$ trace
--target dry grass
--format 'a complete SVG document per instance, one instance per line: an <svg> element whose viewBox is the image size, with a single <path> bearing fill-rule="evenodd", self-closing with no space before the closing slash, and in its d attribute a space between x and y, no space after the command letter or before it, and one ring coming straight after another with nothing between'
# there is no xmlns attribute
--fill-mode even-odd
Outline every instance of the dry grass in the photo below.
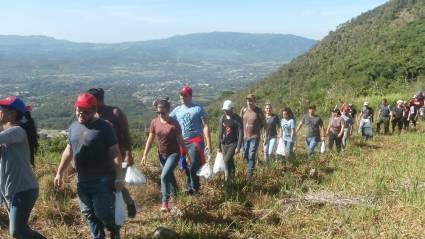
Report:
<svg viewBox="0 0 425 239"><path fill-rule="evenodd" d="M128 186L136 202L139 213L136 218L127 220L122 229L123 238L151 238L152 234L159 225L164 225L177 231L181 238L374 238L422 238L425 233L425 189L424 132L389 136L377 136L372 142L362 143L356 135L351 142L351 147L341 154L329 152L312 161L306 160L304 142L300 139L296 147L297 159L290 162L277 161L266 165L257 165L253 185L247 185L245 178L245 165L240 157L237 158L237 176L232 185L223 187L221 174L210 181L202 180L202 189L199 194L191 196L180 193L171 203L172 211L164 214L159 212L160 201L159 184L159 164L153 153L151 162L143 170L148 179L147 184L142 186ZM78 207L78 200L75 193L75 182L72 175L63 189L58 190L53 187L53 179L59 154L41 155L37 170L40 186L40 196L31 218L31 225L49 238L89 238L88 229ZM0 211L0 238L7 238L7 214L3 207ZM176 170L180 190L184 189L185 175ZM136 150L136 158L140 157L142 151Z"/></svg>

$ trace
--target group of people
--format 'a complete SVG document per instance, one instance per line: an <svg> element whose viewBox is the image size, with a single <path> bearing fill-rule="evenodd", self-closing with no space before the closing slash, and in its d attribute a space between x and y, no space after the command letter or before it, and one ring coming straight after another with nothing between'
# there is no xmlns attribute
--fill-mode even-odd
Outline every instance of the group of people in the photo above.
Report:
<svg viewBox="0 0 425 239"><path fill-rule="evenodd" d="M74 104L75 110L75 120L69 128L67 144L62 156L54 181L55 185L59 188L63 183L65 171L71 165L75 168L77 188L81 211L86 218L93 238L105 238L105 228L110 232L111 238L120 238L120 226L116 225L114 212L115 192L122 191L129 218L137 214L135 203L124 184L124 177L127 167L134 164L131 147L132 143L126 116L118 107L109 106L104 104L104 89L94 88L79 94ZM294 146L296 137L303 126L307 127L305 140L309 159L314 157L315 148L328 137L328 148L332 149L335 144L337 152L347 146L349 137L352 133L356 120L356 108L351 104L344 104L333 109L326 128L321 117L317 115L315 105L309 105L308 112L297 125L293 111L287 106L278 115L274 114L271 103L266 103L264 110L256 105L256 97L250 93L246 98L246 106L237 114L233 101L227 100L222 105L223 114L218 119L216 147L218 152L222 153L225 164L225 183L231 182L235 175L235 155L241 153L247 165L247 181L252 182L256 164L257 152L261 143L264 153L262 162L267 162L273 157L279 140L285 149L285 158L295 157ZM187 175L186 185L188 194L196 194L200 189L200 179L197 173L207 162L212 151L210 128L207 114L203 107L192 100L192 87L184 86L179 90L180 104L172 110L169 98L158 98L153 105L157 116L150 121L149 134L141 160L142 167L146 164L152 144L156 143L158 161L161 167L161 211L169 212L169 202L172 197L176 197L178 189L174 172L177 167ZM34 156L38 149L37 132L30 110L21 99L11 96L0 101L0 122L4 129L0 134L1 153L0 168L0 184L1 198L5 200L8 208L10 235L16 238L46 238L28 226L29 215L38 197L38 182L33 172ZM389 121L393 124L393 132L397 126L400 131L411 123L415 125L420 107L423 107L423 93L421 97L414 97L407 107L406 102L398 101L396 107L390 107L385 99L379 109L377 127L378 133L383 123L385 133L389 132ZM358 122L359 132L367 139L373 136L372 125L374 112L366 101Z"/></svg>

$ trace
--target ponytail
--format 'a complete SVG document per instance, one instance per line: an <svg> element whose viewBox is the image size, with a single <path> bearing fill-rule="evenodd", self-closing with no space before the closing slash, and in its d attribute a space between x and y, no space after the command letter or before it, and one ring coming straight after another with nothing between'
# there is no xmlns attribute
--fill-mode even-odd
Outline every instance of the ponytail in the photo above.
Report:
<svg viewBox="0 0 425 239"><path fill-rule="evenodd" d="M19 113L18 117L19 123L20 121L19 126L23 128L26 132L28 140L30 151L30 161L33 166L34 166L35 156L38 150L39 146L38 139L39 137L37 133L37 129L34 121L29 110L26 113L22 114Z"/></svg>

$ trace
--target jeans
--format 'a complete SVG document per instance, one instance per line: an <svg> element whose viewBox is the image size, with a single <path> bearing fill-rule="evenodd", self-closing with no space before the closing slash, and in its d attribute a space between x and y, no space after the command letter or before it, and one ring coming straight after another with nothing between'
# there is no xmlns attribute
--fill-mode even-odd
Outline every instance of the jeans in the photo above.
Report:
<svg viewBox="0 0 425 239"><path fill-rule="evenodd" d="M133 205L134 203L134 201L131 196L128 190L124 187L121 191L122 193L123 199L125 203L127 206L128 207L129 205ZM123 168L122 168L121 172L122 178L126 178L125 177L127 171L127 167Z"/></svg>
<svg viewBox="0 0 425 239"><path fill-rule="evenodd" d="M319 138L315 137L307 137L306 140L308 151L308 158L311 158L313 156L314 152L314 151L316 147L320 141Z"/></svg>
<svg viewBox="0 0 425 239"><path fill-rule="evenodd" d="M161 177L160 175L161 182L161 186L162 202L165 202L169 200L170 196L170 194L174 194L174 197L177 191L177 183L174 174L174 170L178 164L178 161L179 153L172 153L174 154L167 155L163 155L159 154L159 158L161 167Z"/></svg>
<svg viewBox="0 0 425 239"><path fill-rule="evenodd" d="M188 165L185 171L187 176L187 187L188 191L198 191L200 187L200 183L199 176L195 175L200 168L200 161L201 159L199 154L197 153L195 144L188 142L186 142L186 146L189 154L192 161L190 165Z"/></svg>
<svg viewBox="0 0 425 239"><path fill-rule="evenodd" d="M292 157L294 154L293 147L294 149L294 141L283 140L285 141L282 142L284 142L285 148L285 155L288 155L288 157Z"/></svg>
<svg viewBox="0 0 425 239"><path fill-rule="evenodd" d="M345 148L348 144L348 140L350 135L349 134L349 128L345 128L344 131L342 139L342 147Z"/></svg>
<svg viewBox="0 0 425 239"><path fill-rule="evenodd" d="M100 178L96 180L84 182L77 182L77 192L80 202L80 209L84 216L86 217L93 239L104 239L105 237L104 228L106 227L111 233L111 238L119 238L119 226L115 224L115 198L113 188L113 180L108 178Z"/></svg>
<svg viewBox="0 0 425 239"><path fill-rule="evenodd" d="M271 154L272 155L274 153L276 148L275 149L277 138L275 137L271 137L264 146L264 161L267 162Z"/></svg>
<svg viewBox="0 0 425 239"><path fill-rule="evenodd" d="M338 153L339 152L341 151L341 147L342 139L341 137L338 137L338 135L331 131L328 133L329 137L329 149L332 150L333 148L334 143L336 145L336 149Z"/></svg>
<svg viewBox="0 0 425 239"><path fill-rule="evenodd" d="M248 168L247 167L247 172L248 180L252 180L254 168L255 168L256 156L257 151L259 143L259 138L252 138L250 139L244 139L244 159L246 160Z"/></svg>
<svg viewBox="0 0 425 239"><path fill-rule="evenodd" d="M28 222L31 211L34 206L36 201L38 197L38 188L36 188L17 193L11 196L6 198L8 206L9 222L9 232L11 237L21 239L45 239L45 237L34 231L29 227Z"/></svg>
<svg viewBox="0 0 425 239"><path fill-rule="evenodd" d="M225 165L225 181L229 181L230 180L234 177L235 171L234 156L237 145L237 144L235 141L234 143L226 144L222 145L223 151L223 157Z"/></svg>

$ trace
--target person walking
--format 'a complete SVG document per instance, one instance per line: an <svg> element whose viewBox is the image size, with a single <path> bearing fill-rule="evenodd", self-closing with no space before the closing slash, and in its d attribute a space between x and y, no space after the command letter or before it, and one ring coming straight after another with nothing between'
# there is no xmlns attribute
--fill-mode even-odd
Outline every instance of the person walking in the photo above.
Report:
<svg viewBox="0 0 425 239"><path fill-rule="evenodd" d="M273 113L272 107L271 103L266 103L265 108L265 124L264 140L263 144L264 148L264 162L267 163L272 155L275 153L276 145L277 140L278 130L280 123L279 117Z"/></svg>
<svg viewBox="0 0 425 239"><path fill-rule="evenodd" d="M234 155L239 153L242 146L243 140L243 123L241 117L233 112L234 108L233 102L229 100L225 100L222 107L224 114L220 117L217 130L217 148L219 152L223 153L223 157L225 164L225 181L229 182L233 179L235 174L235 170Z"/></svg>
<svg viewBox="0 0 425 239"><path fill-rule="evenodd" d="M390 119L392 126L392 132L395 133L396 126L398 129L398 133L400 134L403 128L403 123L404 113L403 102L402 100L398 100L396 106L392 109L390 117Z"/></svg>
<svg viewBox="0 0 425 239"><path fill-rule="evenodd" d="M122 190L124 183L121 173L121 165L122 161L117 138L111 124L95 116L97 108L97 100L91 93L83 93L78 96L74 105L75 107L76 120L71 125L69 129L67 144L62 156L56 175L54 182L57 187L61 187L63 183L64 172L72 160L74 160L77 177L77 192L80 202L80 207L81 211L86 218L93 239L101 239L105 238L104 227L109 230L111 238L116 239L120 239L120 227L115 224L115 219L114 204L115 200L114 191L118 191Z"/></svg>
<svg viewBox="0 0 425 239"><path fill-rule="evenodd" d="M170 116L178 121L182 131L182 135L186 144L191 161L191 165L183 165L180 167L186 171L187 179L187 189L189 194L192 194L196 192L200 189L200 183L199 176L196 175L197 171L206 163L206 157L205 152L211 153L211 137L209 127L207 114L204 109L200 104L193 103L192 93L192 88L189 86L184 86L179 90L181 104L174 109L170 114ZM184 164L185 160L181 160L182 164Z"/></svg>
<svg viewBox="0 0 425 239"><path fill-rule="evenodd" d="M359 132L365 140L367 140L373 137L372 120L373 114L371 109L367 107L365 107L365 108L362 112L358 130ZM365 106L367 106L367 102L365 102Z"/></svg>
<svg viewBox="0 0 425 239"><path fill-rule="evenodd" d="M38 197L39 187L36 177L33 171L34 161L38 146L38 137L35 123L28 108L21 99L14 96L10 96L0 101L0 122L3 128L0 134L0 150L1 154L0 165L0 188L1 196L6 202L9 220L9 233L11 237L19 239L43 239L45 237L30 228L28 222L32 210Z"/></svg>
<svg viewBox="0 0 425 239"><path fill-rule="evenodd" d="M326 131L328 135L329 145L329 149L332 151L334 143L336 146L337 153L341 151L342 142L342 138L344 133L344 121L342 117L341 118L341 113L339 109L335 108L332 112L332 116L329 121L328 126Z"/></svg>
<svg viewBox="0 0 425 239"><path fill-rule="evenodd" d="M244 134L244 151L243 155L245 160L247 164L247 178L250 183L253 179L253 175L256 163L256 157L258 148L260 141L261 130L265 128L265 118L263 113L261 109L255 105L255 96L252 94L247 94L246 100L247 106L241 109L240 115L243 121Z"/></svg>
<svg viewBox="0 0 425 239"><path fill-rule="evenodd" d="M377 133L380 133L380 130L381 124L384 124L384 133L387 134L389 133L389 129L390 119L391 108L387 101L387 99L383 99L383 100L378 112L378 117L379 119L377 123Z"/></svg>
<svg viewBox="0 0 425 239"><path fill-rule="evenodd" d="M344 109L341 116L344 122L344 131L342 139L342 147L345 148L346 148L348 144L349 138L352 133L353 128L354 120L351 115L349 109Z"/></svg>
<svg viewBox="0 0 425 239"><path fill-rule="evenodd" d="M124 178L128 167L134 164L132 153L132 142L129 130L127 117L121 109L117 107L104 104L104 90L101 88L92 88L87 91L91 94L94 95L97 101L97 115L102 119L110 123L114 129L118 140L118 144L120 149L121 156L123 160L122 174ZM137 212L135 204L128 190L124 187L122 190L123 199L127 207L128 218L134 218Z"/></svg>
<svg viewBox="0 0 425 239"><path fill-rule="evenodd" d="M285 107L282 112L281 129L282 135L282 139L284 143L285 149L285 157L289 159L293 157L294 155L294 147L296 134L295 130L296 124L295 118L291 108L287 107Z"/></svg>
<svg viewBox="0 0 425 239"><path fill-rule="evenodd" d="M161 167L161 184L162 204L160 210L163 211L169 211L169 203L170 195L173 194L176 196L177 188L176 180L174 174L174 170L178 164L180 147L182 147L186 155L186 159L190 165L191 158L187 153L187 149L182 137L182 132L179 123L174 119L169 116L171 106L168 100L162 99L157 101L156 112L158 116L151 120L149 130L149 134L141 162L142 165L145 165L147 160L148 155L154 140L156 139L159 160Z"/></svg>
<svg viewBox="0 0 425 239"><path fill-rule="evenodd" d="M308 108L308 115L304 117L302 121L298 124L296 131L297 135L304 124L308 127L307 130L306 140L308 152L308 158L312 158L314 154L314 151L318 143L325 140L325 131L323 121L320 116L316 115L316 105L310 105Z"/></svg>

